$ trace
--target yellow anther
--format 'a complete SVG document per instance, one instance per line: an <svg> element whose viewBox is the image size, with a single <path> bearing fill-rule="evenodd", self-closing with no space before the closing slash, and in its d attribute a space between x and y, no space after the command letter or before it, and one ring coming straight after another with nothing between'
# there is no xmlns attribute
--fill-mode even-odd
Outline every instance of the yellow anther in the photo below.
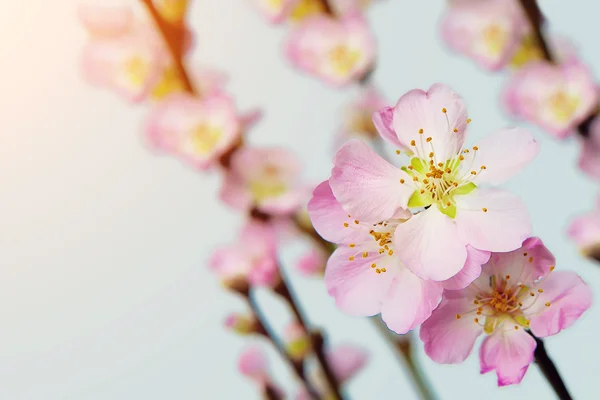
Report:
<svg viewBox="0 0 600 400"><path fill-rule="evenodd" d="M394 252L391 248L388 252L388 256L389 254L390 256L394 254Z"/></svg>
<svg viewBox="0 0 600 400"><path fill-rule="evenodd" d="M530 292L530 296L533 296L531 297L535 296L535 293L534 292Z"/></svg>
<svg viewBox="0 0 600 400"><path fill-rule="evenodd" d="M426 142L431 142L432 141L432 137L427 137L426 140Z"/></svg>
<svg viewBox="0 0 600 400"><path fill-rule="evenodd" d="M367 258L368 256L368 252L363 252L362 255L363 258Z"/></svg>
<svg viewBox="0 0 600 400"><path fill-rule="evenodd" d="M374 264L371 264L371 268L376 268L377 264L376 266L376 263L372 263Z"/></svg>
<svg viewBox="0 0 600 400"><path fill-rule="evenodd" d="M477 323L479 323L479 318L474 318L474 322Z"/></svg>
<svg viewBox="0 0 600 400"><path fill-rule="evenodd" d="M423 134L424 132L424 131L422 128L418 130L419 135L420 134Z"/></svg>
<svg viewBox="0 0 600 400"><path fill-rule="evenodd" d="M377 274L380 274L381 272L381 270L379 269L377 269L375 270Z"/></svg>
<svg viewBox="0 0 600 400"><path fill-rule="evenodd" d="M354 261L355 257L353 256L351 256L347 259L349 259L349 261Z"/></svg>
<svg viewBox="0 0 600 400"><path fill-rule="evenodd" d="M460 314L456 314L456 319L460 319L461 317L461 315Z"/></svg>
<svg viewBox="0 0 600 400"><path fill-rule="evenodd" d="M423 190L422 188L420 191L420 194L424 194L425 192L424 188Z"/></svg>
<svg viewBox="0 0 600 400"><path fill-rule="evenodd" d="M447 109L446 108L442 108L442 112L445 113L447 112Z"/></svg>
<svg viewBox="0 0 600 400"><path fill-rule="evenodd" d="M405 183L405 180L404 179L400 179L400 183L403 184Z"/></svg>
<svg viewBox="0 0 600 400"><path fill-rule="evenodd" d="M543 293L543 289L541 288L539 289L538 290L539 293Z"/></svg>
<svg viewBox="0 0 600 400"><path fill-rule="evenodd" d="M554 272L555 267L556 266L550 266L549 270L552 272L553 270Z"/></svg>
<svg viewBox="0 0 600 400"><path fill-rule="evenodd" d="M418 181L418 177L414 176L413 179L413 181Z"/></svg>
<svg viewBox="0 0 600 400"><path fill-rule="evenodd" d="M452 130L456 133L459 131L457 130L459 129L455 128Z"/></svg>
<svg viewBox="0 0 600 400"><path fill-rule="evenodd" d="M474 151L475 151L479 150L478 146L474 146L472 147Z"/></svg>
<svg viewBox="0 0 600 400"><path fill-rule="evenodd" d="M354 220L354 224L359 224L359 221L358 220Z"/></svg>
<svg viewBox="0 0 600 400"><path fill-rule="evenodd" d="M488 210L488 209L484 207L483 209L482 207L482 211L484 212L487 212Z"/></svg>
<svg viewBox="0 0 600 400"><path fill-rule="evenodd" d="M434 153L432 152L429 153L429 158L433 158L434 157Z"/></svg>
<svg viewBox="0 0 600 400"><path fill-rule="evenodd" d="M460 161L463 161L464 160L464 156L462 155L460 155L459 158Z"/></svg>
<svg viewBox="0 0 600 400"><path fill-rule="evenodd" d="M511 279L510 278L510 275L506 275L505 278L507 280Z"/></svg>
<svg viewBox="0 0 600 400"><path fill-rule="evenodd" d="M519 328L516 324L514 327L515 330L518 330Z"/></svg>
<svg viewBox="0 0 600 400"><path fill-rule="evenodd" d="M354 248L356 246L354 245L356 244L353 243L349 244L350 249L351 248Z"/></svg>
<svg viewBox="0 0 600 400"><path fill-rule="evenodd" d="M442 164L441 162L437 164L439 166L437 167L441 167L439 168L443 167L443 162Z"/></svg>
<svg viewBox="0 0 600 400"><path fill-rule="evenodd" d="M424 184L428 184L429 182L429 180L428 179L424 179L423 182Z"/></svg>
<svg viewBox="0 0 600 400"><path fill-rule="evenodd" d="M396 154L399 155L401 154L401 150L396 150Z"/></svg>
<svg viewBox="0 0 600 400"><path fill-rule="evenodd" d="M483 164L480 168L482 169L480 170L485 170L488 168L484 165Z"/></svg>
<svg viewBox="0 0 600 400"><path fill-rule="evenodd" d="M477 173L477 172L473 170L472 172L471 170L471 174L473 175L476 175Z"/></svg>
<svg viewBox="0 0 600 400"><path fill-rule="evenodd" d="M411 140L410 144L411 146L415 146L416 144L415 140Z"/></svg>
<svg viewBox="0 0 600 400"><path fill-rule="evenodd" d="M531 263L534 261L534 257L530 257L528 261Z"/></svg>
<svg viewBox="0 0 600 400"><path fill-rule="evenodd" d="M468 125L471 121L472 121L469 117L466 121Z"/></svg>
<svg viewBox="0 0 600 400"><path fill-rule="evenodd" d="M345 226L343 227L347 227L345 228L349 227L349 224L347 223L342 224Z"/></svg>
<svg viewBox="0 0 600 400"><path fill-rule="evenodd" d="M546 302L545 305L547 307L548 307L552 304L550 302Z"/></svg>
<svg viewBox="0 0 600 400"><path fill-rule="evenodd" d="M386 268L381 268L381 272L386 272Z"/></svg>

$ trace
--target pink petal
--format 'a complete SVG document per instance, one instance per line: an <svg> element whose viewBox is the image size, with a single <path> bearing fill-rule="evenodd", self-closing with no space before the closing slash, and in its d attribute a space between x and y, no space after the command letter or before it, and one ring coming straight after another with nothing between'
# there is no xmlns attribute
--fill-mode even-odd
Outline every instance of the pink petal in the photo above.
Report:
<svg viewBox="0 0 600 400"><path fill-rule="evenodd" d="M478 249L496 252L505 252L519 248L524 240L530 236L532 228L526 207L519 198L511 193L496 189L477 189L467 195L457 196L456 200L457 212L455 220L458 227L458 234L464 242Z"/></svg>
<svg viewBox="0 0 600 400"><path fill-rule="evenodd" d="M482 268L481 267L489 260L491 253L489 252L476 249L470 246L466 246L467 254L467 258L464 266L456 275L449 279L442 282L444 289L451 290L460 290L465 288L471 284L476 279L480 276Z"/></svg>
<svg viewBox="0 0 600 400"><path fill-rule="evenodd" d="M600 214L596 211L579 217L576 217L569 226L568 230L568 234L572 241L573 239L578 247L585 251L594 247L600 244Z"/></svg>
<svg viewBox="0 0 600 400"><path fill-rule="evenodd" d="M393 128L393 122L394 108L390 107L386 107L382 109L373 113L372 117L373 123L382 138L394 146L398 149L405 149L405 147L400 143L396 134Z"/></svg>
<svg viewBox="0 0 600 400"><path fill-rule="evenodd" d="M358 371L364 367L368 359L368 354L365 349L352 345L338 345L326 355L338 382L342 383L352 378Z"/></svg>
<svg viewBox="0 0 600 400"><path fill-rule="evenodd" d="M513 283L519 282L529 286L533 285L535 281L546 276L556 264L555 258L538 237L532 237L525 240L520 248L511 252L501 253L493 253L489 263L484 267L484 271L492 275L504 276L509 275Z"/></svg>
<svg viewBox="0 0 600 400"><path fill-rule="evenodd" d="M580 155L578 159L578 167L591 177L597 180L600 180L600 118L595 118L591 124L589 129L590 135L588 138L583 139L579 139L580 145Z"/></svg>
<svg viewBox="0 0 600 400"><path fill-rule="evenodd" d="M238 359L238 369L241 374L256 380L260 380L266 378L268 374L268 361L265 352L260 348L256 346L251 346L243 350Z"/></svg>
<svg viewBox="0 0 600 400"><path fill-rule="evenodd" d="M520 383L528 367L533 361L536 344L535 340L524 330L520 328L516 330L511 329L507 330L498 330L484 340L480 349L481 374L486 373L495 369L498 377L498 385L503 386Z"/></svg>
<svg viewBox="0 0 600 400"><path fill-rule="evenodd" d="M437 281L444 281L454 276L463 268L467 258L467 252L464 243L458 238L456 226L451 218L441 213L435 206L417 214L407 221L398 225L394 235L394 246L399 257L405 266L416 275L423 279L429 279Z"/></svg>
<svg viewBox="0 0 600 400"><path fill-rule="evenodd" d="M312 197L308 204L308 211L314 227L319 234L325 239L334 243L348 243L352 241L352 238L357 236L356 230L345 228L343 223L352 223L346 211L340 205L334 196L329 185L329 181L325 181L316 187Z"/></svg>
<svg viewBox="0 0 600 400"><path fill-rule="evenodd" d="M399 140L406 148L410 148L413 140L418 144L425 143L424 138L431 137L431 142L423 147L425 154L434 151L437 160L445 160L460 150L464 141L467 122L467 112L466 107L461 97L444 84L436 83L427 92L417 89L409 91L401 97L395 107L393 122L393 128ZM422 128L424 134L418 134ZM446 113L441 111L445 109Z"/></svg>
<svg viewBox="0 0 600 400"><path fill-rule="evenodd" d="M381 301L386 295L397 270L397 266L385 264L387 272L377 274L375 269L371 268L372 260L364 261L354 248L340 247L332 255L328 261L324 278L326 287L329 294L334 297L338 308L349 315L360 316L371 316L377 314L381 311ZM348 259L352 256L357 256L353 262ZM385 257L385 261L396 257ZM384 264L378 262L378 266L383 266Z"/></svg>
<svg viewBox="0 0 600 400"><path fill-rule="evenodd" d="M483 329L478 323L474 322L476 315L473 309L472 303L466 298L460 298L451 300L445 299L441 304L423 324L420 330L420 337L424 344L425 353L434 361L438 363L449 364L461 363L468 357L478 336L482 333ZM460 315L459 319L456 315Z"/></svg>
<svg viewBox="0 0 600 400"><path fill-rule="evenodd" d="M520 128L510 128L501 130L487 136L476 143L477 151L471 151L460 165L480 171L472 181L478 185L482 183L489 183L496 185L504 182L517 174L536 157L539 151L539 144L528 131ZM480 170L480 166L485 166L486 170Z"/></svg>
<svg viewBox="0 0 600 400"><path fill-rule="evenodd" d="M323 275L328 257L328 255L324 253L324 251L319 248L313 247L298 260L295 266L297 271L303 275L309 277L319 277Z"/></svg>
<svg viewBox="0 0 600 400"><path fill-rule="evenodd" d="M364 143L359 140L351 140L340 149L334 159L334 166L330 180L330 185L334 195L341 205L352 217L365 222L377 222L388 219L400 208L405 208L413 191L407 186L400 183L401 179L408 181L410 179L407 174L386 161Z"/></svg>
<svg viewBox="0 0 600 400"><path fill-rule="evenodd" d="M389 329L399 334L404 334L416 327L429 317L441 300L443 289L440 283L429 281L425 281L419 278L407 269L402 268L397 275L392 283L389 291L383 302L381 313L381 317Z"/></svg>
<svg viewBox="0 0 600 400"><path fill-rule="evenodd" d="M592 292L589 286L576 274L572 272L562 271L552 273L535 287L543 289L543 293L539 294L538 298L535 304L527 310L526 315L534 314L530 317L531 323L530 322L531 329L537 336L542 337L553 335L571 326L592 304Z"/></svg>
<svg viewBox="0 0 600 400"><path fill-rule="evenodd" d="M219 194L220 200L231 207L240 210L247 210L251 208L253 204L253 200L252 197L245 187L245 182L235 174L227 173L224 178Z"/></svg>
<svg viewBox="0 0 600 400"><path fill-rule="evenodd" d="M124 5L103 5L81 4L78 8L78 14L81 21L90 34L94 36L101 36L105 37L122 35L129 30L133 22L133 13L131 7Z"/></svg>

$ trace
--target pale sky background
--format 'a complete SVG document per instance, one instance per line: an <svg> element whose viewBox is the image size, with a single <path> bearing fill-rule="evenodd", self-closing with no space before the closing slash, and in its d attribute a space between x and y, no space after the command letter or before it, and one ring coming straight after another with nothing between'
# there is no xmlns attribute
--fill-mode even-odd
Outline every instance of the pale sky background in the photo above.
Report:
<svg viewBox="0 0 600 400"><path fill-rule="evenodd" d="M168 157L156 157L144 147L139 129L148 109L128 105L110 93L91 88L81 80L78 63L85 36L76 18L76 0L6 0L0 9L0 343L0 398L9 400L258 399L254 386L236 373L236 356L248 341L226 332L221 325L227 312L244 310L241 301L223 291L204 265L213 246L230 241L241 223L240 216L218 203L219 175L202 175ZM197 32L196 63L225 70L231 78L229 87L241 108L264 107L265 119L252 131L251 141L259 145L289 145L307 161L306 177L315 181L325 178L330 168L332 135L339 121L340 107L353 91L335 91L292 70L281 55L281 43L287 28L268 26L250 6L250 0L193 0L191 27ZM436 24L445 2L390 0L373 7L368 15L379 40L379 64L374 80L392 102L408 90L442 81L466 97L474 137L514 123L504 116L497 99L505 77L486 73L467 60L449 53L438 40ZM542 144L541 154L527 170L505 186L520 195L529 206L536 234L556 253L559 268L576 270L599 294L600 267L582 259L564 232L572 216L591 209L598 188L574 168L577 150L575 141L555 142L538 129L531 129ZM347 317L336 311L321 282L306 280L292 273L294 282L312 321L327 327L332 343L353 342L372 350L371 363L347 388L351 399L417 399L402 370L367 320ZM494 375L480 376L476 355L460 366L440 366L420 356L425 369L442 399L515 399L551 399L553 394L534 365L519 387L496 389ZM597 399L600 311L596 305L572 328L546 342L575 398ZM597 75L600 71L598 7L591 2L543 1L543 6L555 31L573 39ZM286 389L293 389L290 374L270 351L276 376ZM261 298L280 325L285 319L284 308L265 296ZM282 254L289 267L298 249Z"/></svg>

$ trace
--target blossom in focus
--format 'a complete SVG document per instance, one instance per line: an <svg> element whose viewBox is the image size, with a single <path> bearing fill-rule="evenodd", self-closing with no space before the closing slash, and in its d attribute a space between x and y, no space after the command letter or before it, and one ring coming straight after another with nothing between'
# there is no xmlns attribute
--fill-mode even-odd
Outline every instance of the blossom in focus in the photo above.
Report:
<svg viewBox="0 0 600 400"><path fill-rule="evenodd" d="M82 5L79 9L79 18L89 34L88 43L84 46L82 61L84 75L87 81L93 85L107 88L114 91L129 101L136 102L144 99L160 79L162 50L162 44L149 24L135 20L132 9L126 6L114 6Z"/></svg>
<svg viewBox="0 0 600 400"><path fill-rule="evenodd" d="M308 207L314 227L323 238L339 245L329 259L325 273L325 283L328 293L335 298L336 304L344 313L357 316L371 316L381 313L382 318L390 329L398 333L405 333L414 328L428 318L440 301L444 285L438 282L423 280L404 267L394 244L394 233L397 227L411 218L411 213L401 209L389 218L375 223L364 222L354 219L339 203L332 192L329 182L325 181L316 188ZM474 253L480 265L487 261L486 254ZM366 158L376 154L365 146Z"/></svg>
<svg viewBox="0 0 600 400"><path fill-rule="evenodd" d="M359 14L352 13L335 19L325 15L318 15L310 18L294 27L286 44L286 54L294 66L312 75L333 86L341 86L361 78L372 68L375 57L375 40L365 19Z"/></svg>
<svg viewBox="0 0 600 400"><path fill-rule="evenodd" d="M302 326L298 322L293 322L286 326L284 333L284 337L288 354L293 359L299 361L303 360L311 351L311 341L308 335Z"/></svg>
<svg viewBox="0 0 600 400"><path fill-rule="evenodd" d="M277 240L274 229L271 225L252 220L242 229L237 242L219 247L212 254L209 261L210 268L222 281L227 287L236 288L240 285L244 287L248 284L273 287L280 281L277 259Z"/></svg>
<svg viewBox="0 0 600 400"><path fill-rule="evenodd" d="M575 218L571 223L568 229L568 235L576 244L584 255L590 257L597 259L600 259L600 197L596 201L595 209L589 213Z"/></svg>
<svg viewBox="0 0 600 400"><path fill-rule="evenodd" d="M368 353L363 349L354 345L342 344L327 352L326 356L337 382L343 384L353 378L366 364L368 360ZM324 398L328 399L327 393L329 389L326 381L319 371L312 370L317 389ZM303 388L296 395L295 400L309 400L310 397Z"/></svg>
<svg viewBox="0 0 600 400"><path fill-rule="evenodd" d="M600 180L600 119L595 118L591 124L589 130L589 137L585 138L579 138L580 146L580 155L578 161L579 168L591 177L597 180Z"/></svg>
<svg viewBox="0 0 600 400"><path fill-rule="evenodd" d="M263 148L245 147L238 150L233 154L230 167L226 174L224 182L220 192L220 198L227 204L235 208L246 211L255 208L262 212L274 215L286 215L292 213L301 206L304 197L304 189L301 184L300 178L301 172L301 163L294 153L282 148Z"/></svg>
<svg viewBox="0 0 600 400"><path fill-rule="evenodd" d="M557 138L565 138L596 109L598 102L598 91L590 71L587 67L577 60L572 60L558 65L553 65L546 62L536 62L528 64L518 71L511 77L504 94L504 101L508 111L520 117L540 126Z"/></svg>
<svg viewBox="0 0 600 400"><path fill-rule="evenodd" d="M218 163L220 157L239 142L242 126L232 99L222 94L211 95L200 98L187 94L182 93L169 96L163 101L157 104L149 116L146 126L146 135L149 142L156 150L176 155L186 162L202 170L212 167Z"/></svg>
<svg viewBox="0 0 600 400"><path fill-rule="evenodd" d="M386 107L387 103L374 86L368 86L364 88L361 87L359 95L345 108L342 125L335 142L336 151L347 140L353 138L359 138L371 140L379 137L379 134L373 122L372 114Z"/></svg>
<svg viewBox="0 0 600 400"><path fill-rule="evenodd" d="M528 26L528 22L523 14L520 5L512 0L463 0L450 3L441 23L441 32L443 40L448 44L451 49L473 59L483 67L492 70L498 70L507 65L519 48ZM520 54L522 58L526 54Z"/></svg>
<svg viewBox="0 0 600 400"><path fill-rule="evenodd" d="M189 0L153 0L153 3L159 13L164 19L173 24L182 22L184 18L188 8L189 4Z"/></svg>
<svg viewBox="0 0 600 400"><path fill-rule="evenodd" d="M466 128L469 121L463 99L445 85L435 84L427 91L413 90L402 96L394 108L384 108L374 119L382 136L408 150L408 165L398 168L387 162L358 140L350 141L337 153L329 182L334 196L344 210L356 221L367 226L390 220L402 209L410 209L418 213L401 223L388 224L389 235L393 237L394 252L406 268L418 277L425 280L444 281L457 275L467 264L469 250L487 252L513 251L531 234L531 225L526 208L519 198L506 191L490 188L480 188L482 184L500 184L518 173L538 154L538 144L528 132L520 128L503 129L482 139L473 147L465 147ZM331 225L331 231L345 232L340 220L337 225Z"/></svg>
<svg viewBox="0 0 600 400"><path fill-rule="evenodd" d="M446 291L441 305L421 327L420 336L425 345L425 351L430 358L439 363L460 363L468 357L478 336L482 333L487 334L480 347L481 374L495 370L498 378L498 385L502 386L519 383L533 360L536 343L527 330L539 337L551 336L570 326L591 306L592 296L590 288L573 272L552 272L556 266L554 257L538 238L528 238L520 249L506 253L493 253L489 262L482 269L481 275L467 288L457 291Z"/></svg>

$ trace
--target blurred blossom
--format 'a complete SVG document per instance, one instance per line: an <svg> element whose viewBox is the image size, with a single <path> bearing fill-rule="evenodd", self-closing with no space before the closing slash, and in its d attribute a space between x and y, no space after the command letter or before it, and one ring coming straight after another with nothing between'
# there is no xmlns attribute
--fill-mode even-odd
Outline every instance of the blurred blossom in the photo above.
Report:
<svg viewBox="0 0 600 400"><path fill-rule="evenodd" d="M155 149L178 156L184 161L199 169L205 170L218 164L220 157L239 142L242 127L242 123L238 117L233 100L222 94L214 94L200 98L187 94L182 93L169 96L162 102L157 104L150 114L146 126L146 136Z"/></svg>
<svg viewBox="0 0 600 400"><path fill-rule="evenodd" d="M589 130L589 137L585 138L577 137L581 148L578 163L579 168L595 180L600 180L600 119L596 117L591 124Z"/></svg>
<svg viewBox="0 0 600 400"><path fill-rule="evenodd" d="M368 86L364 88L361 87L359 95L349 104L344 111L342 126L335 142L336 151L345 142L349 139L354 138L360 138L369 140L378 139L379 135L372 118L373 113L386 107L387 103L374 86Z"/></svg>
<svg viewBox="0 0 600 400"><path fill-rule="evenodd" d="M294 6L289 17L292 22L299 22L316 15L325 13L325 8L323 5L323 0L298 0L294 2Z"/></svg>
<svg viewBox="0 0 600 400"><path fill-rule="evenodd" d="M153 0L153 3L156 8L161 16L166 20L171 23L181 23L183 20L187 11L189 3L189 0Z"/></svg>
<svg viewBox="0 0 600 400"><path fill-rule="evenodd" d="M304 253L296 263L296 270L305 276L310 277L323 277L327 260L329 255L320 246L313 245L309 250Z"/></svg>
<svg viewBox="0 0 600 400"><path fill-rule="evenodd" d="M441 29L442 37L453 50L473 59L484 68L495 70L503 68L515 54L521 43L528 24L519 4L513 0L461 0L450 3L441 23ZM531 50L526 54L531 56ZM524 57L525 53L520 56Z"/></svg>
<svg viewBox="0 0 600 400"><path fill-rule="evenodd" d="M243 350L238 359L238 369L240 373L255 382L259 387L266 399L270 399L274 397L281 399L285 398L285 393L278 387L274 383L271 377L269 369L269 364L265 352L260 348L254 345ZM270 395L266 393L270 391Z"/></svg>
<svg viewBox="0 0 600 400"><path fill-rule="evenodd" d="M236 313L232 313L225 318L224 324L226 328L238 334L242 335L246 335L254 333L258 333L258 327L256 319L252 316Z"/></svg>
<svg viewBox="0 0 600 400"><path fill-rule="evenodd" d="M375 39L363 16L356 14L350 14L336 19L323 15L313 17L294 27L286 44L286 54L294 66L312 75L333 86L341 86L362 78L373 66L375 59Z"/></svg>
<svg viewBox="0 0 600 400"><path fill-rule="evenodd" d="M272 287L280 282L277 258L277 240L274 228L271 225L254 220L250 220L242 230L237 241L231 244L218 247L213 253L209 261L209 266L227 287L234 289L245 286L244 283Z"/></svg>
<svg viewBox="0 0 600 400"><path fill-rule="evenodd" d="M286 343L287 352L292 359L299 361L304 359L311 351L311 342L309 336L301 325L295 321L286 326L284 333L284 339Z"/></svg>
<svg viewBox="0 0 600 400"><path fill-rule="evenodd" d="M234 153L231 160L231 166L226 175L220 194L222 201L235 208L248 211L255 208L262 212L274 215L286 215L296 211L301 205L304 197L304 188L300 181L302 169L301 162L294 153L282 148L263 148L243 147Z"/></svg>
<svg viewBox="0 0 600 400"><path fill-rule="evenodd" d="M525 330L529 330L539 337L551 336L569 327L591 306L592 296L590 288L573 272L552 272L556 266L554 257L538 238L529 238L523 244L522 248L508 253L493 253L489 263L484 265L480 276L467 288L457 291L446 291L441 305L421 327L420 336L424 342L427 355L435 361L441 363L460 363L468 357L478 336L483 332L487 335L481 345L480 354L481 374L496 370L499 386L519 383L533 360L536 342Z"/></svg>
<svg viewBox="0 0 600 400"><path fill-rule="evenodd" d="M561 139L569 135L596 109L598 102L598 91L592 75L588 68L576 59L559 65L553 65L546 62L534 62L528 64L518 71L511 77L504 94L504 101L508 111L520 117L540 126L557 138Z"/></svg>
<svg viewBox="0 0 600 400"><path fill-rule="evenodd" d="M293 10L302 0L252 0L257 8L269 22L276 24L281 23L291 16Z"/></svg>
<svg viewBox="0 0 600 400"><path fill-rule="evenodd" d="M584 255L590 257L600 260L600 197L596 199L595 209L589 213L575 218L571 223L568 229L568 235L576 244Z"/></svg>
<svg viewBox="0 0 600 400"><path fill-rule="evenodd" d="M366 364L368 360L368 353L364 349L357 346L346 344L336 346L334 349L328 351L326 356L337 381L341 384L343 384L353 378ZM329 389L326 381L320 371L312 370L314 379L319 393L328 400L327 393ZM310 397L303 387L297 392L295 400L309 400Z"/></svg>

